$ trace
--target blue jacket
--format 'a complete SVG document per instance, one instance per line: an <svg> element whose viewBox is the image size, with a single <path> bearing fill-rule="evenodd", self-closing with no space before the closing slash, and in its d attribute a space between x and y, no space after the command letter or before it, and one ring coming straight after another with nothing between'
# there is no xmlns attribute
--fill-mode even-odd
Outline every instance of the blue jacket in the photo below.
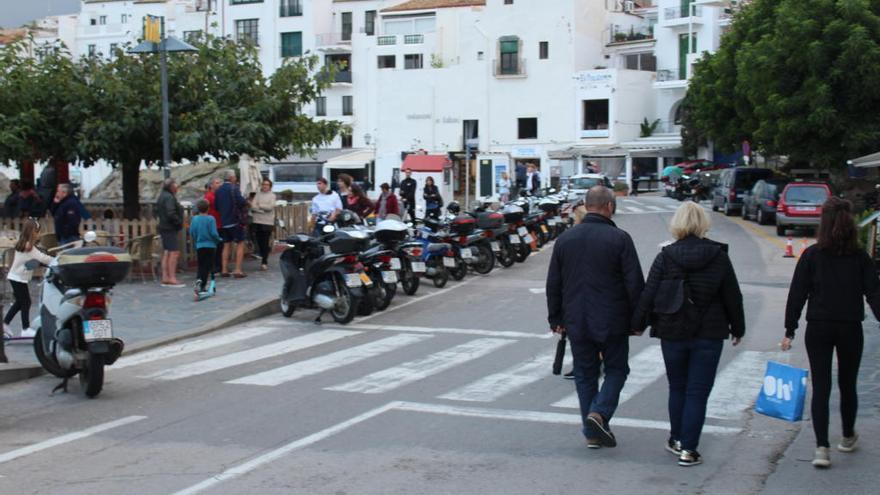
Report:
<svg viewBox="0 0 880 495"><path fill-rule="evenodd" d="M53 212L55 232L59 242L70 239L79 238L79 228L81 220L81 204L74 195L68 195L59 203L53 205Z"/></svg>
<svg viewBox="0 0 880 495"><path fill-rule="evenodd" d="M596 214L588 214L582 223L565 232L555 243L548 273L546 287L548 310L548 320L551 327L563 326L572 342L584 341L605 342L611 335L627 335L632 331L631 322L644 286L644 278L633 242L629 234L618 228L611 220Z"/></svg>
<svg viewBox="0 0 880 495"><path fill-rule="evenodd" d="M189 231L195 245L196 249L207 248L217 248L217 246L222 240L217 232L216 223L212 215L200 214L192 218Z"/></svg>
<svg viewBox="0 0 880 495"><path fill-rule="evenodd" d="M240 219L239 212L244 208L246 201L237 186L233 186L230 182L225 182L222 186L215 191L215 207L220 215L221 223L221 227L225 228L238 225L240 224Z"/></svg>

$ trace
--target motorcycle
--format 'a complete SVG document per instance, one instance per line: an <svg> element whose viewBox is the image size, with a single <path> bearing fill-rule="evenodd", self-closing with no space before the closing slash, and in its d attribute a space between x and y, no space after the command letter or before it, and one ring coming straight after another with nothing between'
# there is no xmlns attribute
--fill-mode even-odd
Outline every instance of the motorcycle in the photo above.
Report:
<svg viewBox="0 0 880 495"><path fill-rule="evenodd" d="M523 208L516 204L508 204L502 208L501 212L508 228L508 239L515 253L514 257L515 261L521 263L525 261L531 253L531 244L533 240L525 223L525 212Z"/></svg>
<svg viewBox="0 0 880 495"><path fill-rule="evenodd" d="M421 260L425 266L424 276L431 279L435 287L442 288L446 285L450 276L450 270L458 266L450 243L442 242L449 238L444 234L438 234L427 226L423 226L416 230L416 238L404 248L410 256Z"/></svg>
<svg viewBox="0 0 880 495"><path fill-rule="evenodd" d="M124 342L113 334L112 321L109 317L111 289L128 275L131 265L131 256L121 248L96 246L84 247L83 240L59 247L59 256L47 267L41 285L39 316L33 321L37 331L33 341L35 354L43 369L64 380L51 393L61 390L66 391L69 378L79 375L80 386L87 397L94 398L101 392L104 383L105 367L114 364L124 350ZM96 240L95 232L87 232L84 237L85 244ZM32 270L39 263L34 260L27 263Z"/></svg>
<svg viewBox="0 0 880 495"><path fill-rule="evenodd" d="M383 247L391 252L388 262L388 268L397 271L400 285L406 295L414 295L418 290L420 283L420 275L426 271L420 252L416 255L412 254L412 249L420 249L423 245L416 240L407 240L409 232L409 227L399 220L387 219L377 223L374 233L375 238Z"/></svg>
<svg viewBox="0 0 880 495"><path fill-rule="evenodd" d="M447 206L447 210L452 216L449 221L449 230L450 236L447 242L451 244L456 260L456 267L449 271L454 280L461 280L465 275L468 267L473 268L475 272L485 275L491 272L495 263L495 256L490 243L481 230L477 229L477 219L470 215L461 215L461 209L457 202L453 201Z"/></svg>

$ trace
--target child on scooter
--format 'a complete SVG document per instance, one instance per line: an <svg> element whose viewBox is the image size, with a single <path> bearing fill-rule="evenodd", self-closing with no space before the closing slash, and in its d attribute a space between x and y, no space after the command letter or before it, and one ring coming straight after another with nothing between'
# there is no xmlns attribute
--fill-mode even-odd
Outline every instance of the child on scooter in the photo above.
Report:
<svg viewBox="0 0 880 495"><path fill-rule="evenodd" d="M197 251L198 273L194 289L196 300L200 298L200 293L204 293L208 284L208 277L213 283L214 279L213 266L216 248L221 239L216 227L215 218L208 213L210 205L206 199L200 199L196 204L198 214L191 219L190 234Z"/></svg>
<svg viewBox="0 0 880 495"><path fill-rule="evenodd" d="M40 227L38 221L31 218L24 222L22 232L15 246L14 258L7 277L13 290L14 302L5 316L3 327L4 333L4 338L9 339L13 338L9 326L17 312L21 311L22 330L19 338L33 338L36 333L35 329L30 328L29 314L31 303L29 284L33 274L33 270L27 268L26 263L32 260L36 260L40 263L46 265L50 264L54 258L42 252L35 247L40 233Z"/></svg>

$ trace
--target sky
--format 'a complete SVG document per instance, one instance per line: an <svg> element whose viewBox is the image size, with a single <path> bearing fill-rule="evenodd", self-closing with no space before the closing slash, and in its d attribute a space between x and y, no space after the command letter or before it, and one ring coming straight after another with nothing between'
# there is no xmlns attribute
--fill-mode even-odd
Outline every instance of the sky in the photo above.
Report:
<svg viewBox="0 0 880 495"><path fill-rule="evenodd" d="M20 26L36 19L50 15L54 15L75 13L79 11L80 4L80 0L0 0L0 27L7 28Z"/></svg>

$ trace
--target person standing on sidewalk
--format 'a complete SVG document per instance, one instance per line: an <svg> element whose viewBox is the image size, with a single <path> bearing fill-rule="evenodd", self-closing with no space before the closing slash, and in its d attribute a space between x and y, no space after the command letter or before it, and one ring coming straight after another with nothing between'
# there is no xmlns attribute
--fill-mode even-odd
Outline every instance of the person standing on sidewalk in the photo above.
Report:
<svg viewBox="0 0 880 495"><path fill-rule="evenodd" d="M644 280L632 238L611 221L615 208L615 198L610 190L602 186L596 186L588 191L584 202L588 213L581 224L570 229L560 236L554 246L547 277L546 289L550 330L567 336L571 344L575 383L580 404L584 433L588 448L615 447L616 440L609 426L629 371L628 363L630 324L644 285ZM600 390L598 382L601 369L604 369L604 381Z"/></svg>
<svg viewBox="0 0 880 495"><path fill-rule="evenodd" d="M693 466L703 462L697 449L705 419L707 402L714 382L725 339L731 336L734 347L739 344L745 332L743 300L736 276L725 245L705 238L710 226L709 216L702 207L692 202L685 202L678 208L670 224L670 231L676 242L662 249L653 263L631 327L640 333L650 324L652 337L660 338L669 386L668 407L671 429L665 449L678 456L680 466Z"/></svg>
<svg viewBox="0 0 880 495"><path fill-rule="evenodd" d="M343 206L347 206L349 197L352 193L353 178L348 174L342 173L337 176L337 191L340 197Z"/></svg>
<svg viewBox="0 0 880 495"><path fill-rule="evenodd" d="M208 212L215 220L216 230L217 228L218 234L222 228L222 225L220 215L216 208L216 203L215 192L224 182L218 177L213 177L206 186L206 191L204 197L209 203L209 208ZM216 274L219 273L221 265L223 249L223 242L221 238L216 247L215 259L212 270L212 274Z"/></svg>
<svg viewBox="0 0 880 495"><path fill-rule="evenodd" d="M377 220L384 220L387 216L392 215L400 216L401 210L396 195L392 192L389 183L382 183L380 186L380 196L376 203L375 209Z"/></svg>
<svg viewBox="0 0 880 495"><path fill-rule="evenodd" d="M163 187L157 199L156 206L158 225L157 229L160 236L164 252L161 262L162 272L162 286L169 287L181 287L185 286L177 278L177 265L180 253L179 239L180 233L183 228L183 208L175 196L178 189L176 181L170 177L163 181Z"/></svg>
<svg viewBox="0 0 880 495"><path fill-rule="evenodd" d="M196 204L198 214L192 218L189 231L196 249L198 266L197 278L194 289L197 300L200 292L205 292L209 280L214 280L213 267L215 257L215 252L221 239L216 227L216 223L209 212L209 202L205 199L199 199Z"/></svg>
<svg viewBox="0 0 880 495"><path fill-rule="evenodd" d="M254 197L251 203L251 211L253 219L253 226L255 230L255 235L261 261L261 270L266 271L268 268L268 258L271 251L270 246L270 239L275 227L275 210L276 196L272 191L272 181L268 179L263 179L260 190Z"/></svg>
<svg viewBox="0 0 880 495"><path fill-rule="evenodd" d="M829 415L829 402L832 385L832 370L833 356L836 349L838 365L838 380L843 437L836 448L841 452L854 452L859 438L854 428L858 407L857 381L864 342L862 323L865 316L863 303L866 299L876 318L880 318L880 285L875 266L869 255L858 246L852 203L832 196L823 204L817 243L807 248L798 261L790 286L785 315L785 336L780 345L784 352L791 348L803 307L807 303L807 323L804 341L809 361L813 388L811 409L813 426L817 446L812 464L818 468L830 468Z"/></svg>
<svg viewBox="0 0 880 495"><path fill-rule="evenodd" d="M443 199L440 194L439 189L435 184L433 177L430 176L425 179L425 185L423 189L423 198L425 201L425 216L436 220L440 218L441 211L443 203Z"/></svg>
<svg viewBox="0 0 880 495"><path fill-rule="evenodd" d="M13 290L14 302L5 316L3 323L5 337L11 338L12 334L8 326L20 310L21 314L22 331L19 337L30 338L35 336L37 330L30 328L29 314L31 303L29 284L34 271L26 266L27 262L35 260L44 265L50 264L54 258L42 252L35 247L39 238L40 228L36 220L30 219L25 221L20 238L15 245L14 257L7 278Z"/></svg>
<svg viewBox="0 0 880 495"><path fill-rule="evenodd" d="M229 259L235 244L235 271L231 274L236 278L243 278L247 276L242 270L242 263L244 258L245 240L245 234L243 214L247 205L247 201L242 195L237 184L237 179L234 171L230 170L226 172L224 183L215 192L215 204L221 218L222 227L220 233L224 243L221 264L221 277L230 277L229 266Z"/></svg>
<svg viewBox="0 0 880 495"><path fill-rule="evenodd" d="M54 219L55 232L59 245L63 245L76 241L80 239L79 231L81 219L81 205L77 199L73 194L73 190L71 184L59 184L52 205L52 211Z"/></svg>
<svg viewBox="0 0 880 495"><path fill-rule="evenodd" d="M400 185L400 197L403 203L403 208L407 213L408 221L415 223L416 219L415 212L415 201L417 186L417 181L411 177L412 173L411 169L405 169L405 178Z"/></svg>

